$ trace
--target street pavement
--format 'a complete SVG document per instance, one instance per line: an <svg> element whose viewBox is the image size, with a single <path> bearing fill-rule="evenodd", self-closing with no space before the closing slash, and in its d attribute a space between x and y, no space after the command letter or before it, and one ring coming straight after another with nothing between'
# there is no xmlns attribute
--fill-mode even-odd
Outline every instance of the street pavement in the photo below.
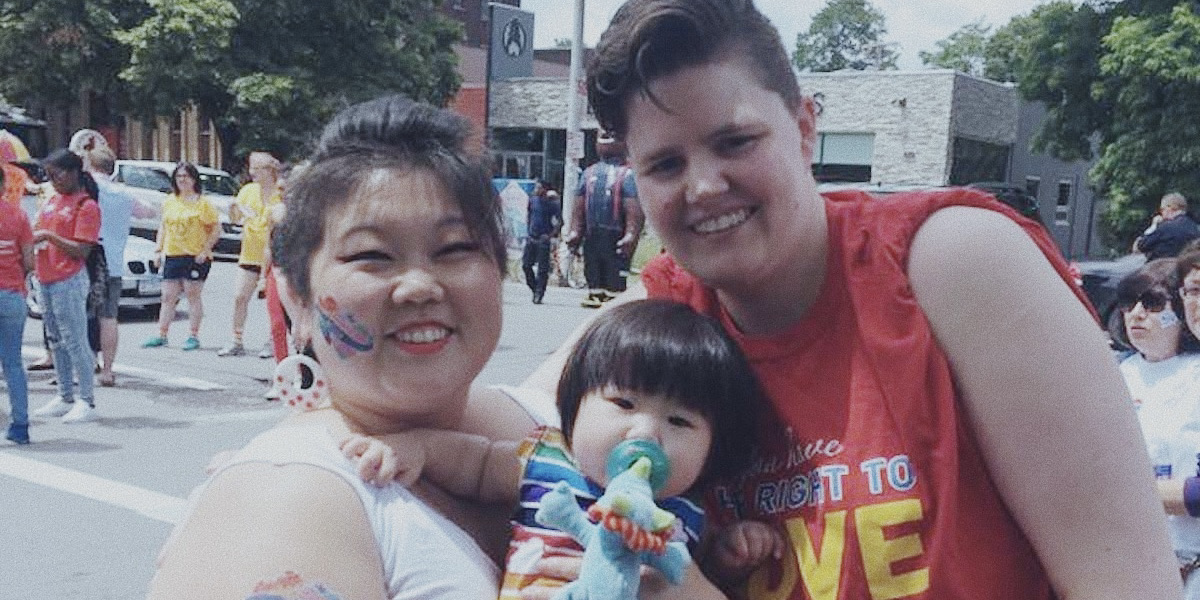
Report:
<svg viewBox="0 0 1200 600"><path fill-rule="evenodd" d="M188 353L178 349L187 333L186 315L176 317L167 349L142 349L139 344L158 329L150 315L122 314L117 368L118 388L95 388L99 421L65 426L56 419L32 419L30 446L17 446L0 441L0 600L130 600L144 598L157 552L182 514L189 491L203 480L203 468L217 451L239 447L286 415L287 408L261 398L274 363L255 356L266 340L268 328L263 302L253 300L244 338L249 356L221 358L215 352L228 341L236 266L231 263L216 263L204 292L205 319L200 333L202 349ZM498 349L478 380L482 384L518 384L591 312L579 307L583 291L552 286L543 305L532 305L527 287L510 281L504 288L504 327ZM31 411L54 397L53 371L29 373ZM23 352L26 365L42 355L40 321L29 320L26 327ZM7 388L0 377L0 426L7 427Z"/></svg>

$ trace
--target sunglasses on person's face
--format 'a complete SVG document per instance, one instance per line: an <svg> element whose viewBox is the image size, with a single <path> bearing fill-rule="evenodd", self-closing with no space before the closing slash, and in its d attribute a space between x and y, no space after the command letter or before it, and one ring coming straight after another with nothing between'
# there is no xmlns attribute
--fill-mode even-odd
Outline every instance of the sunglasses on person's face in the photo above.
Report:
<svg viewBox="0 0 1200 600"><path fill-rule="evenodd" d="M1167 293L1157 290L1150 290L1139 296L1131 302L1125 301L1117 304L1122 313L1127 313L1133 310L1139 303L1146 312L1160 312L1168 308L1170 301L1170 297Z"/></svg>

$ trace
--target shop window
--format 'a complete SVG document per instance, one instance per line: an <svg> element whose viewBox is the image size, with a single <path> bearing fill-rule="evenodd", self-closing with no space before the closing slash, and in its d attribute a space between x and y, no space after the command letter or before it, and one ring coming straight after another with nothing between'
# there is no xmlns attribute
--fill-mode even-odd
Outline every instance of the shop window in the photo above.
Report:
<svg viewBox="0 0 1200 600"><path fill-rule="evenodd" d="M874 135L867 133L824 133L819 135L818 143L814 153L813 172L818 181L866 182L871 180Z"/></svg>
<svg viewBox="0 0 1200 600"><path fill-rule="evenodd" d="M1025 184L1026 193L1035 199L1039 199L1040 185L1041 181L1041 177L1026 177Z"/></svg>
<svg viewBox="0 0 1200 600"><path fill-rule="evenodd" d="M954 185L964 185L977 182L1006 182L1011 148L1007 145L994 144L965 138L954 138L953 155L949 184Z"/></svg>
<svg viewBox="0 0 1200 600"><path fill-rule="evenodd" d="M1055 224L1065 226L1070 225L1069 216L1071 196L1072 196L1072 182L1063 180L1059 182L1055 210Z"/></svg>

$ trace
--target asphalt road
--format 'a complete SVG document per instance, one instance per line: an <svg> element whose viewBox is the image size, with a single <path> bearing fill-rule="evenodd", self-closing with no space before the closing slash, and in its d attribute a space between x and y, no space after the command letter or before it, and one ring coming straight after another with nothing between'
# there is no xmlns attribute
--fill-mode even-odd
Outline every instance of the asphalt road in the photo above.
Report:
<svg viewBox="0 0 1200 600"><path fill-rule="evenodd" d="M253 300L244 340L252 356L220 358L215 351L228 341L235 264L217 263L204 292L206 317L200 335L202 349L191 353L178 350L188 328L182 314L173 325L170 348L140 349L140 342L156 332L156 324L148 315L122 315L117 366L118 388L95 388L99 421L65 426L56 419L33 419L31 433L34 444L20 447L0 442L0 600L130 600L143 598L153 571L154 557L182 512L187 493L203 479L203 467L215 452L239 446L286 415L286 408L261 399L274 362L253 356L268 338L264 303ZM505 284L505 324L499 348L478 381L484 384L518 384L590 312L579 307L583 291L551 287L542 306L533 306L524 284ZM30 373L30 408L37 408L55 396L51 372ZM23 349L27 364L42 355L40 321L28 321ZM0 426L7 426L7 388L0 378Z"/></svg>

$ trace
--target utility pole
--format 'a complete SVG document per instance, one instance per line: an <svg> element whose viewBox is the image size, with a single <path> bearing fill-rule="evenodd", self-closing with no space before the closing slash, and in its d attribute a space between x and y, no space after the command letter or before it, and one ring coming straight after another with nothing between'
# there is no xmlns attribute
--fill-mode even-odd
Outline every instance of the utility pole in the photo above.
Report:
<svg viewBox="0 0 1200 600"><path fill-rule="evenodd" d="M571 45L570 72L569 70L566 134L566 153L564 163L564 187L562 194L564 223L569 231L578 177L578 162L584 155L584 136L580 128L580 98L579 89L583 49L583 25L585 0L574 0L574 28Z"/></svg>

